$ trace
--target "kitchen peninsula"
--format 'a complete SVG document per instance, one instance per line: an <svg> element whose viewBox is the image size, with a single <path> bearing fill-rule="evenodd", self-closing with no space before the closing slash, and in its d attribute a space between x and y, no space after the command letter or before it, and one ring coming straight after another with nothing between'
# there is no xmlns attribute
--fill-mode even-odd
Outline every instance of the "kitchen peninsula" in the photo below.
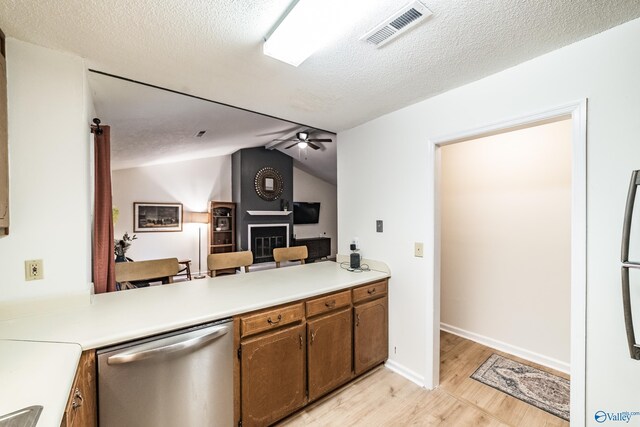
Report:
<svg viewBox="0 0 640 427"><path fill-rule="evenodd" d="M316 322L352 318L354 327L360 318L358 310L366 310L377 300L377 307L384 307L384 334L384 356L386 360L386 304L387 282L390 272L384 264L370 262L375 270L358 273L350 272L332 261L221 277L94 296L91 304L62 312L24 317L0 322L0 340L14 340L77 344L87 354L98 348L225 318L234 318L234 347L256 342L258 338L265 338L270 331L262 329L261 320L279 334L294 328L302 329ZM33 402L44 406L41 420L48 420L45 426L60 426L60 415L47 418L47 411L61 414L64 409L55 399L50 402ZM371 367L362 361L362 369L340 379L328 388L318 388L317 397ZM20 403L9 399L0 399L0 414L8 413L21 408ZM6 366L10 366L18 355L0 347L0 356ZM235 420L241 416L240 406L236 401ZM257 425L272 422L266 418L254 420ZM71 383L76 370L67 373L67 383ZM241 360L234 357L235 369L239 371ZM33 379L47 383L51 379L46 377ZM363 348L363 352L369 357L371 348ZM307 339L306 331L303 338L310 344L315 337ZM370 359L377 364L385 359ZM4 384L3 388L9 389L14 385ZM363 313L362 320L367 318L368 311ZM286 415L286 411L275 415L279 417ZM254 366L245 371L254 372ZM353 360L357 371L358 362ZM248 420L243 425L253 424ZM358 339L356 330L354 341ZM36 386L32 380L30 387ZM302 406L298 405L289 412Z"/></svg>

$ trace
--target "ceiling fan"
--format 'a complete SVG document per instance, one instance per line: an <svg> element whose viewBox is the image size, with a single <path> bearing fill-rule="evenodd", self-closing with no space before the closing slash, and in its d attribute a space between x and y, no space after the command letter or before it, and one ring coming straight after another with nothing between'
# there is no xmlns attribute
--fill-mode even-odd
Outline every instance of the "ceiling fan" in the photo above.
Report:
<svg viewBox="0 0 640 427"><path fill-rule="evenodd" d="M315 150L322 148L314 143L325 143L332 142L332 138L310 138L311 134L307 131L308 132L297 132L294 137L280 141L285 142L291 141L294 143L284 148L289 149L293 147L297 146L302 149L309 147Z"/></svg>

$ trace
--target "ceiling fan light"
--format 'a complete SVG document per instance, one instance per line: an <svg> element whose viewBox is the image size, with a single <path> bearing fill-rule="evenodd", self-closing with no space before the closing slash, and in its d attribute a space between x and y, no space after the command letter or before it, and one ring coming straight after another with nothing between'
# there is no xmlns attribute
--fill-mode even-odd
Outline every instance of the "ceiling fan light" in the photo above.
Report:
<svg viewBox="0 0 640 427"><path fill-rule="evenodd" d="M300 149L304 149L308 147L308 143L303 141L299 142L297 143L299 144L297 144Z"/></svg>
<svg viewBox="0 0 640 427"><path fill-rule="evenodd" d="M300 140L305 141L307 140L309 135L308 132L298 132L296 135L296 137Z"/></svg>

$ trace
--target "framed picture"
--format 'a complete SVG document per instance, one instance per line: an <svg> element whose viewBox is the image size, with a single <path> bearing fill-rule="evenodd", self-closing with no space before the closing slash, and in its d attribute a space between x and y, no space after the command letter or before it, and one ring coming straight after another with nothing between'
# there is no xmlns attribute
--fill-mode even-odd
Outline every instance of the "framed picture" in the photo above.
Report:
<svg viewBox="0 0 640 427"><path fill-rule="evenodd" d="M134 202L134 232L155 232L178 231L182 231L183 215L183 207L181 203L148 203Z"/></svg>
<svg viewBox="0 0 640 427"><path fill-rule="evenodd" d="M219 231L226 231L230 230L230 217L222 217L216 219L216 230Z"/></svg>

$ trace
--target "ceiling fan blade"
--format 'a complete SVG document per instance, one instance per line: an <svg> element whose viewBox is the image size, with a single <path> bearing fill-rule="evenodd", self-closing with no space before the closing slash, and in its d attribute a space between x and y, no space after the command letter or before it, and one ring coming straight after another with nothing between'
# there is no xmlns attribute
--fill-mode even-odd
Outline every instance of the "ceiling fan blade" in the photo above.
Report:
<svg viewBox="0 0 640 427"><path fill-rule="evenodd" d="M320 149L320 147L314 144L308 140L307 141L307 145L313 149L316 150Z"/></svg>
<svg viewBox="0 0 640 427"><path fill-rule="evenodd" d="M307 142L322 142L320 143L328 142L332 142L332 139L328 138L314 138L312 139L307 139Z"/></svg>
<svg viewBox="0 0 640 427"><path fill-rule="evenodd" d="M284 148L287 149L291 148L297 145L299 144L297 142L293 144L286 147Z"/></svg>

